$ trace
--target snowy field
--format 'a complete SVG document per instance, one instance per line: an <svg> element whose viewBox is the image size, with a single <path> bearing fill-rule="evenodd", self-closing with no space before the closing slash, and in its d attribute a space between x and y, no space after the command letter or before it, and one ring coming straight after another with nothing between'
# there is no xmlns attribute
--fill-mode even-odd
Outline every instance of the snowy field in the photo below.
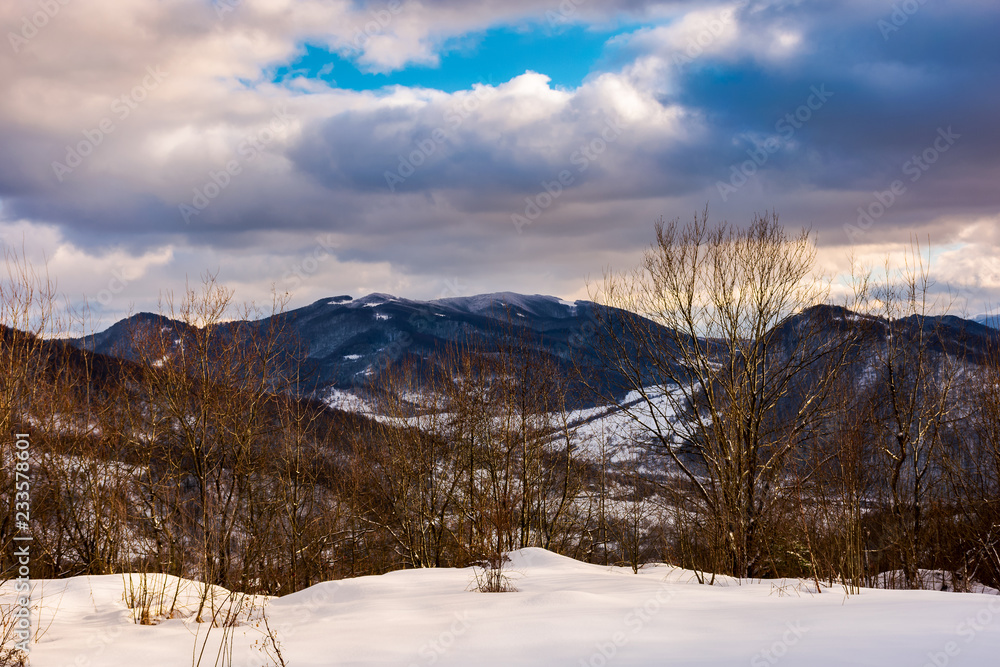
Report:
<svg viewBox="0 0 1000 667"><path fill-rule="evenodd" d="M331 665L471 666L564 665L568 666L641 665L798 665L812 667L851 665L984 666L1000 665L1000 596L922 591L865 590L849 597L837 586L816 594L813 583L794 581L717 582L714 586L698 585L690 573L663 565L647 567L636 576L630 570L584 564L536 548L512 553L511 572L517 592L498 594L474 593L472 569L411 570L321 584L287 597L254 601L242 608L240 624L228 630L194 622L198 586L167 577L167 597L173 598L181 585L173 617L151 625L137 625L126 588L136 592L138 577L107 576L36 582L33 595L34 619L39 638L31 653L31 667L235 665L254 666L280 664L266 635L261 606L288 667ZM0 588L0 603L13 604L13 582ZM232 657L218 654L221 639L231 632Z"/></svg>

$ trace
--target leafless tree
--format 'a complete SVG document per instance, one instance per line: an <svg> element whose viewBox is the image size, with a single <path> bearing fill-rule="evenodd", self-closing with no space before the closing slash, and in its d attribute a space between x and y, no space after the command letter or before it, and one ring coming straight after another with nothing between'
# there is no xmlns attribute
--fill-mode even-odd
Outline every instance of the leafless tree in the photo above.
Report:
<svg viewBox="0 0 1000 667"><path fill-rule="evenodd" d="M807 310L828 298L827 285L814 274L815 250L808 232L788 234L774 214L757 215L744 230L725 223L709 225L707 210L688 224L657 222L656 239L635 271L607 274L593 298L609 308L598 310L600 334L597 348L607 367L618 376L620 405L646 439L667 455L695 498L716 560L710 569L740 576L755 576L764 569L773 503L803 444L815 440L834 406L831 393L850 346L850 327L830 326L833 315L824 310Z"/></svg>
<svg viewBox="0 0 1000 667"><path fill-rule="evenodd" d="M966 418L968 412L959 399L961 379L965 376L967 357L961 339L954 348L943 330L945 320L931 316L946 310L947 304L935 303L931 291L932 285L928 263L921 258L919 246L912 247L901 270L885 269L884 278L874 283L865 303L873 304L864 314L877 316L868 320L869 337L865 348L869 356L870 380L866 388L867 404L858 419L866 426L875 455L874 463L883 476L884 503L890 519L884 527L883 547L894 557L885 564L902 570L902 584L911 589L923 586L917 571L929 565L929 519L944 500L943 464L957 425Z"/></svg>

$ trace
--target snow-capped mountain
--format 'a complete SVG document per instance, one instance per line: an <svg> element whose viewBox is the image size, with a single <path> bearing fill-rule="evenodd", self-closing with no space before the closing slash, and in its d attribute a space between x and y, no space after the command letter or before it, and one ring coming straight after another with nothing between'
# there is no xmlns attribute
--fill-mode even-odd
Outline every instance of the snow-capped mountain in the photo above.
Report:
<svg viewBox="0 0 1000 667"><path fill-rule="evenodd" d="M274 325L283 332L288 350L299 350L304 363L302 395L320 398L379 386L379 375L392 366L408 360L422 363L452 343L472 343L489 350L503 335L524 333L529 352L542 355L566 370L578 369L587 374L589 383L612 395L621 389L613 371L603 366L594 345L600 327L597 316L606 307L587 301L568 302L553 296L500 293L422 301L375 293L356 299L346 295L329 297L261 321L223 323L220 341L238 340L242 334ZM996 348L999 332L982 324L952 316L924 317L911 316L891 324L878 318L868 318L873 342L899 334L916 341L918 331L925 330L924 343L932 353L963 356L975 363ZM142 313L117 323L103 332L73 342L92 351L134 360L138 358L134 332L138 329L169 334L178 345L186 336L187 325L156 315ZM817 306L795 315L767 334L778 347L793 347L802 327L817 327L832 337L854 326L860 316L837 306ZM860 353L853 370L855 384L864 382L866 353ZM601 397L580 393L576 407L598 406ZM667 331L650 322L647 332Z"/></svg>
<svg viewBox="0 0 1000 667"><path fill-rule="evenodd" d="M983 314L974 318L973 321L979 324L995 329L1000 329L1000 315L994 314Z"/></svg>
<svg viewBox="0 0 1000 667"><path fill-rule="evenodd" d="M309 384L302 387L304 394L321 397L336 389L349 391L373 385L381 372L391 365L409 359L421 360L455 342L489 345L506 332L524 333L532 352L540 353L566 368L575 363L598 375L602 374L590 344L596 332L595 309L603 307L588 301L568 302L552 296L524 295L506 292L426 301L411 300L377 292L357 299L344 295L320 299L310 305L250 324L254 327L279 326L290 349L295 346L302 350ZM135 328L169 332L179 343L185 336L186 325L157 315L141 313L117 323L104 331L73 342L95 352L137 360ZM236 323L227 323L219 327L233 329Z"/></svg>

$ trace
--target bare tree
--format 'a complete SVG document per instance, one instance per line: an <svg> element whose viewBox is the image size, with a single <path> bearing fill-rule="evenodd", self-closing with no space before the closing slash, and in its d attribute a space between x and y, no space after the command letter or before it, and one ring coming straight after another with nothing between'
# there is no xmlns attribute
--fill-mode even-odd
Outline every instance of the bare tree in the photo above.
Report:
<svg viewBox="0 0 1000 667"><path fill-rule="evenodd" d="M236 306L231 290L223 289L210 274L198 290L188 288L178 302L168 294L160 317L136 319L127 344L138 361L130 383L134 393L125 407L122 436L133 450L144 452L137 489L157 533L162 551L157 558L188 562L188 554L197 554L198 567L187 575L230 588L261 580L259 568L267 565L262 544L271 541L275 508L267 481L272 480L274 443L280 440L279 404L275 391L282 387L285 367L279 317L256 323L259 312L251 305ZM281 301L274 302L271 315L281 311Z"/></svg>
<svg viewBox="0 0 1000 667"><path fill-rule="evenodd" d="M507 323L489 341L460 341L427 358L394 363L385 368L373 400L378 419L357 438L354 468L357 474L356 513L399 554L402 566L423 567L489 562L499 567L507 551L527 546L579 548L583 519L573 511L581 486L580 467L574 458L578 441L567 408L568 383L552 360L537 352L526 331L512 325L509 313Z"/></svg>
<svg viewBox="0 0 1000 667"><path fill-rule="evenodd" d="M921 258L919 246L912 246L903 268L895 272L886 266L884 279L874 285L865 302L873 304L866 314L877 316L868 320L868 340L865 348L869 355L870 381L866 388L867 403L858 418L865 425L875 453L874 462L885 481L880 487L888 513L882 545L894 557L885 564L901 569L906 588L923 587L917 571L929 565L929 522L933 509L944 501L943 464L958 422L965 420L967 411L959 400L967 360L963 341L948 341L943 319L932 315L947 308L932 298L929 265Z"/></svg>
<svg viewBox="0 0 1000 667"><path fill-rule="evenodd" d="M437 372L424 372L419 365L405 362L389 365L381 375L380 391L373 398L375 412L380 416L355 439L354 465L362 490L356 499L355 511L362 520L383 533L407 567L438 567L449 563L455 556L456 493L464 474L453 446L445 438L445 412Z"/></svg>
<svg viewBox="0 0 1000 667"><path fill-rule="evenodd" d="M43 396L53 394L45 373L52 369L49 358L51 347L46 345L45 340L59 331L60 327L56 312L56 285L44 270L39 272L22 253L5 246L3 254L5 269L0 278L0 457L5 461L15 461L15 433L38 433L34 425L44 420L47 412L35 403ZM10 558L13 537L18 530L15 523L15 503L19 502L14 491L15 466L3 465L0 469L0 497L3 501L4 510L0 525L0 540L2 571L7 572L14 564ZM32 454L37 457L38 451L36 447ZM33 462L23 462L29 467Z"/></svg>
<svg viewBox="0 0 1000 667"><path fill-rule="evenodd" d="M968 379L970 390L966 398L974 401L974 410L968 421L971 428L962 430L961 446L948 459L947 473L952 496L957 502L962 520L956 555L959 559L956 570L967 584L974 578L992 587L1000 587L1000 342L995 341L989 348L981 364L970 372Z"/></svg>
<svg viewBox="0 0 1000 667"><path fill-rule="evenodd" d="M756 215L744 230L725 223L709 225L706 211L689 224L657 222L656 239L639 267L630 272L608 274L593 298L609 308L597 310L600 333L596 350L619 379L618 403L642 434L668 457L689 488L705 518L715 560L712 570L750 577L763 571L773 502L802 445L816 439L833 407L830 395L848 352L849 326L829 326L837 314L821 309L808 310L828 297L827 285L813 274L815 251L808 232L788 234L773 214Z"/></svg>

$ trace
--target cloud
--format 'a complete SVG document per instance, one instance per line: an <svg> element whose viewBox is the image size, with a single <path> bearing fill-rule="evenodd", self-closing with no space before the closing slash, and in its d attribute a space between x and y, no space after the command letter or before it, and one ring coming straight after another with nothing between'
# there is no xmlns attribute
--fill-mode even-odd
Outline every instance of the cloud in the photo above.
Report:
<svg viewBox="0 0 1000 667"><path fill-rule="evenodd" d="M659 215L685 217L709 202L712 216L742 222L754 211L776 208L789 226L809 225L830 252L854 246L889 248L918 232L946 245L997 218L1000 136L994 119L1000 106L1000 50L994 34L1000 9L986 2L925 3L901 20L890 8L853 0L829 3L771 2L489 2L413 1L402 4L276 0L146 2L142 0L66 2L39 27L32 22L41 5L31 0L0 5L0 25L20 39L0 47L0 191L2 219L36 239L72 284L94 296L105 283L79 280L88 264L132 266L137 276L123 295L148 304L159 288L215 267L257 299L272 284L295 283L296 300L361 289L434 296L442 280L458 277L473 290L519 289L579 295L583 278L614 262L635 261ZM623 25L590 76L576 89L557 88L542 70L452 93L401 85L374 91L345 90L303 77L273 83L268 72L299 57L305 44L321 44L378 73L435 62L447 44L501 25L542 32L560 28L554 16L585 26ZM337 238L321 268L296 282L283 276L314 249L321 234ZM899 179L905 192L856 236L845 230ZM937 256L943 271L974 276L975 248L958 246ZM907 170L949 127L959 138L913 181ZM984 299L1000 290L984 273L975 294ZM879 21L901 23L887 34ZM831 92L818 103L817 88Z"/></svg>

